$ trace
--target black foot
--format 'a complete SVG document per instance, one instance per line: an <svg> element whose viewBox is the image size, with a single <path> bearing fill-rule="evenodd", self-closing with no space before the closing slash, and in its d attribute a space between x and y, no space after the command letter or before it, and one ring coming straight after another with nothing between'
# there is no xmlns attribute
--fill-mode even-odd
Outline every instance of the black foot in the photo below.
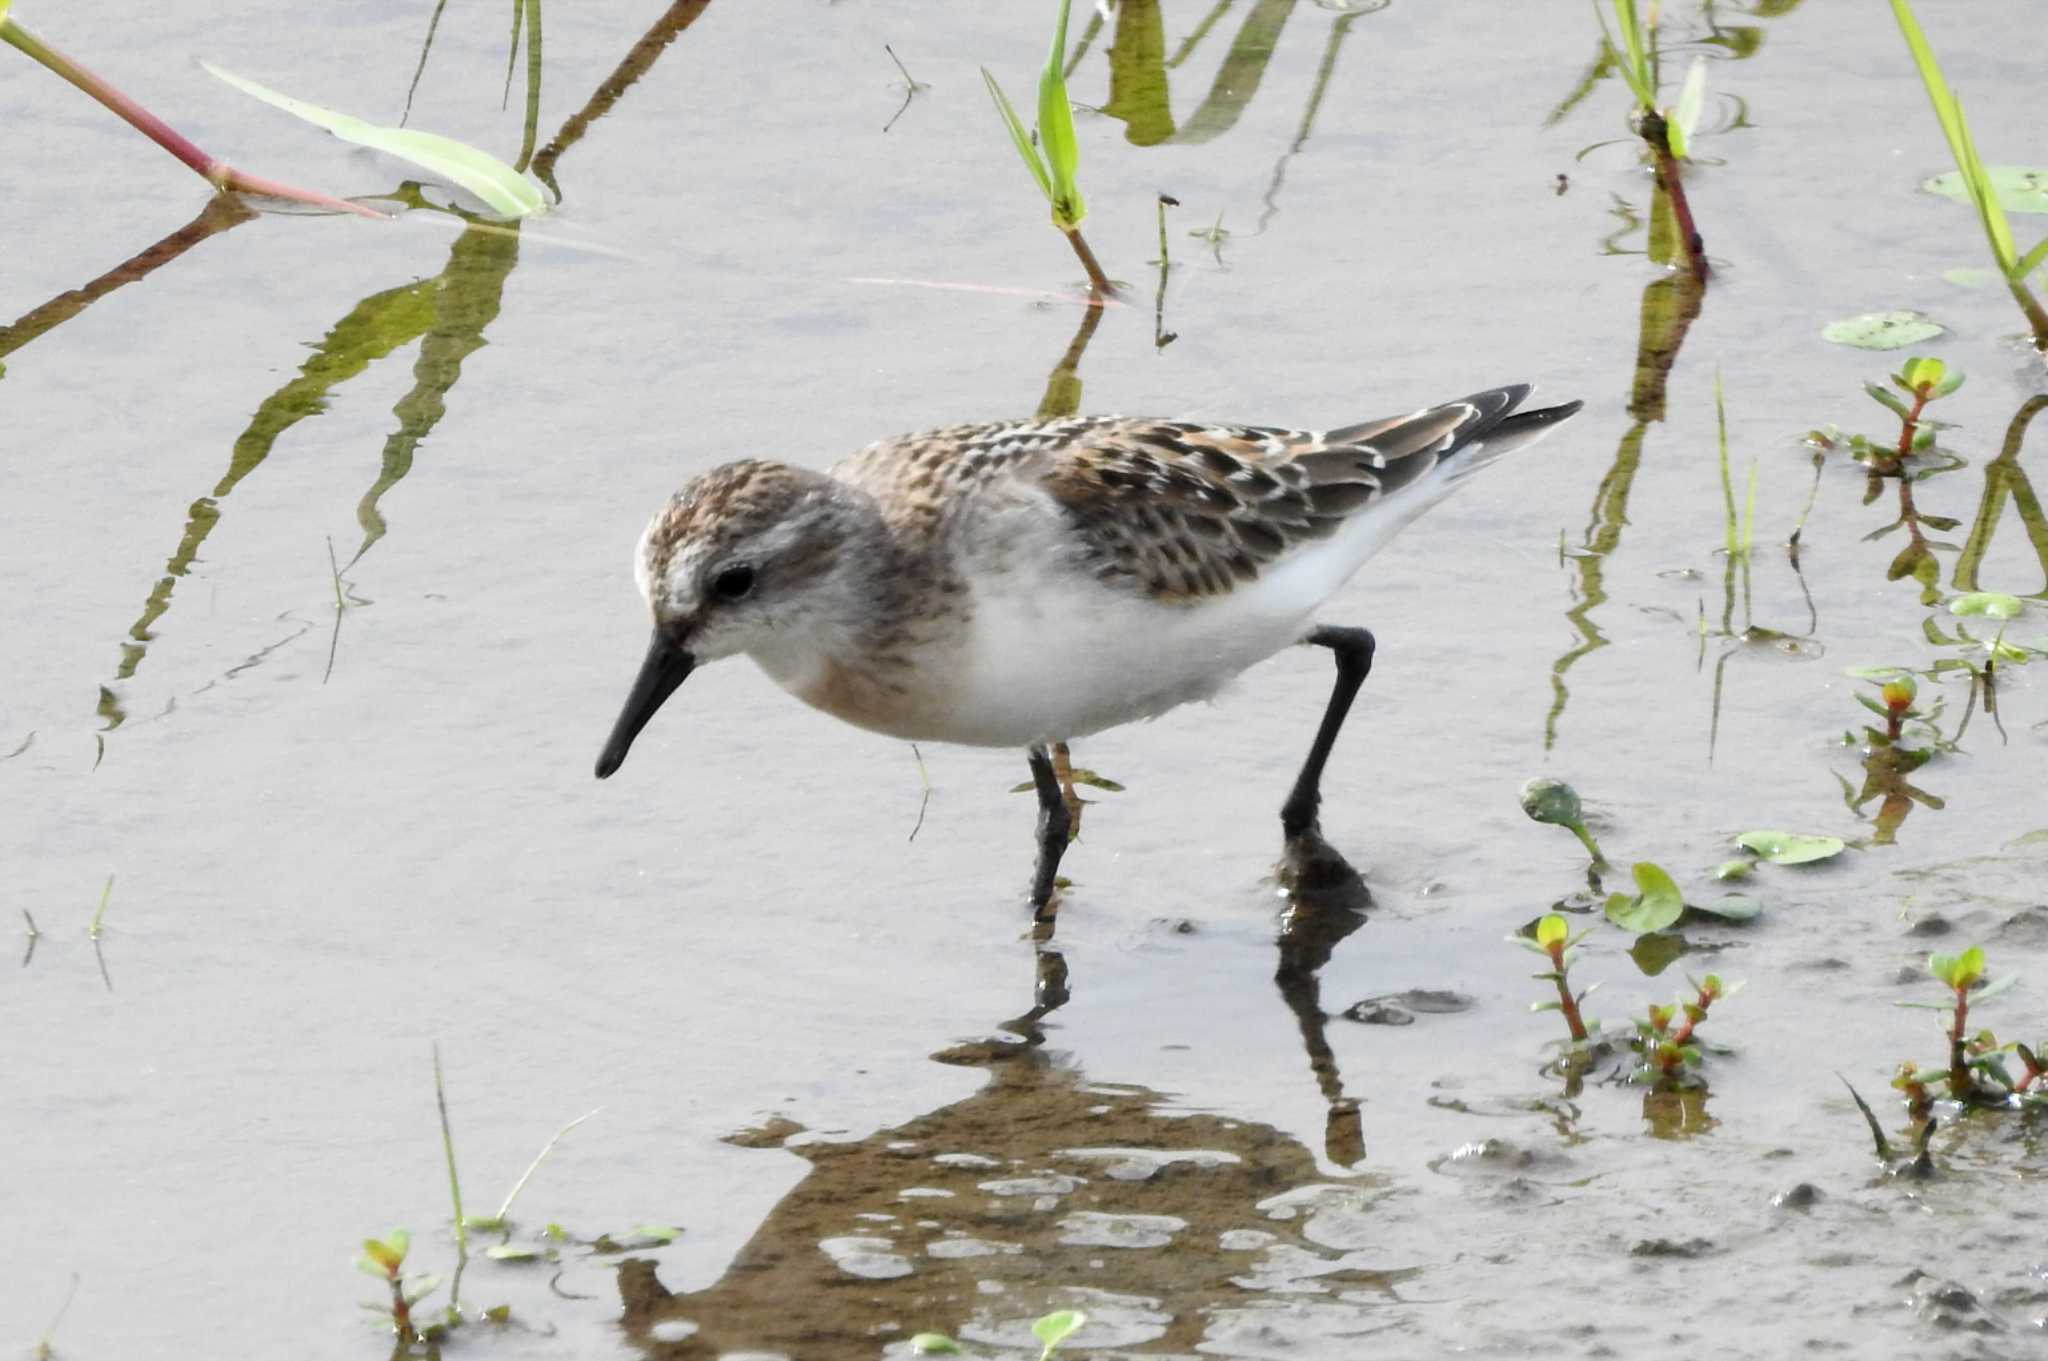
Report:
<svg viewBox="0 0 2048 1361"><path fill-rule="evenodd" d="M1275 877L1288 894L1291 914L1319 915L1328 912L1364 912L1372 906L1371 893L1358 870L1313 828L1288 838Z"/></svg>

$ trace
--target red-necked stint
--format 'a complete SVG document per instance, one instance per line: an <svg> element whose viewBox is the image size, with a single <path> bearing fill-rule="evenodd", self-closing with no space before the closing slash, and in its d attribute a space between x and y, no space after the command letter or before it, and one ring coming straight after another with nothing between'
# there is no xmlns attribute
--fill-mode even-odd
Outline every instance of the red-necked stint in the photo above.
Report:
<svg viewBox="0 0 2048 1361"><path fill-rule="evenodd" d="M878 441L825 473L764 460L732 462L699 476L670 499L639 540L636 579L654 614L652 644L595 771L600 779L616 772L641 728L697 665L745 652L784 690L843 721L903 739L1025 748L1041 807L1032 905L1047 912L1070 821L1048 748L1207 697L1253 664L1297 642L1331 648L1338 674L1317 734L1280 816L1290 841L1314 832L1322 770L1374 653L1367 629L1313 624L1312 614L1384 543L1473 472L1573 415L1580 402L1518 413L1531 387L1514 384L1399 416L1322 432L1108 416L968 425Z"/></svg>

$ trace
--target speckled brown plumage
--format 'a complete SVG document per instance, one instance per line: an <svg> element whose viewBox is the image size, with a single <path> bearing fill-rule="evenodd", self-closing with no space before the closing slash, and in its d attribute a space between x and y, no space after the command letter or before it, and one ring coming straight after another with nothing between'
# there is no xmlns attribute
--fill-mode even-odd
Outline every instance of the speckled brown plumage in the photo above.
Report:
<svg viewBox="0 0 2048 1361"><path fill-rule="evenodd" d="M833 476L874 494L895 531L908 541L937 541L976 508L974 495L1001 480L1019 492L1035 488L1052 498L1071 518L1095 575L1167 602L1226 594L1296 546L1330 535L1346 518L1423 475L1510 408L1508 401L1483 393L1479 398L1329 432L1106 416L957 426L890 439L868 446L832 470Z"/></svg>

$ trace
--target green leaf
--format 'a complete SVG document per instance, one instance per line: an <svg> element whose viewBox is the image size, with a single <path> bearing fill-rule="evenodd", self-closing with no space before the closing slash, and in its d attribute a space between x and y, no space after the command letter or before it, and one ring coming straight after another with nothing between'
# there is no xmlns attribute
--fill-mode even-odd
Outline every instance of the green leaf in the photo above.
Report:
<svg viewBox="0 0 2048 1361"><path fill-rule="evenodd" d="M1874 383L1865 382L1864 387L1865 391L1876 400L1903 419L1910 418L1909 410L1900 399L1889 390Z"/></svg>
<svg viewBox="0 0 2048 1361"><path fill-rule="evenodd" d="M253 97L329 131L340 139L401 158L467 191L507 218L521 218L539 212L544 203L540 190L516 170L479 149L450 138L408 129L383 127L276 92L256 82L203 61L199 64L215 77Z"/></svg>
<svg viewBox="0 0 2048 1361"><path fill-rule="evenodd" d="M2010 212L2027 213L2048 213L2048 169L2013 166L1985 167L1987 182L2001 207ZM1967 204L1973 204L1972 194L1961 173L1952 171L1935 176L1923 182L1920 189Z"/></svg>
<svg viewBox="0 0 2048 1361"><path fill-rule="evenodd" d="M1054 222L1063 231L1073 231L1084 219L1087 211L1076 181L1079 152L1064 76L1066 38L1070 0L1061 0L1047 63L1041 73L1038 90L1038 132L1051 175L1050 197Z"/></svg>
<svg viewBox="0 0 2048 1361"><path fill-rule="evenodd" d="M919 1354L960 1354L962 1350L958 1343L948 1336L940 1333L928 1332L915 1335L908 1341L912 1351Z"/></svg>
<svg viewBox="0 0 2048 1361"><path fill-rule="evenodd" d="M1723 862L1712 871L1717 880L1730 880L1748 878L1754 870L1754 862L1747 859L1734 859Z"/></svg>
<svg viewBox="0 0 2048 1361"><path fill-rule="evenodd" d="M439 1287L442 1279L439 1275L429 1273L406 1277L401 1283L401 1294L408 1305L416 1303Z"/></svg>
<svg viewBox="0 0 2048 1361"><path fill-rule="evenodd" d="M1975 592L1955 597L1948 602L1949 613L1960 617L1983 616L2009 621L2024 612L2024 604L2018 597L1994 592Z"/></svg>
<svg viewBox="0 0 2048 1361"><path fill-rule="evenodd" d="M1693 911L1706 913L1729 921L1746 921L1759 915L1762 910L1762 903L1752 896L1736 894L1727 894L1716 900L1688 905Z"/></svg>
<svg viewBox="0 0 2048 1361"><path fill-rule="evenodd" d="M1840 838L1824 835L1805 835L1776 830L1758 830L1743 833L1735 838L1736 844L1775 864L1790 865L1809 863L1833 857L1845 849L1846 845Z"/></svg>
<svg viewBox="0 0 2048 1361"><path fill-rule="evenodd" d="M2018 974L2007 973L1979 988L1974 989L1968 998L1973 1006L1998 995L2012 987L2018 980Z"/></svg>
<svg viewBox="0 0 2048 1361"><path fill-rule="evenodd" d="M1831 342L1870 350L1888 350L1901 348L1944 334L1945 328L1917 311L1897 310L1885 312L1868 313L1830 323L1821 330L1822 338Z"/></svg>
<svg viewBox="0 0 2048 1361"><path fill-rule="evenodd" d="M1976 211L2000 268L2009 272L2016 262L2016 254L2004 209L1977 154L1960 106L1948 84L1907 0L1891 0L1894 16L1906 42L1960 174L1960 181Z"/></svg>
<svg viewBox="0 0 2048 1361"><path fill-rule="evenodd" d="M1639 891L1633 899L1618 893L1610 896L1605 907L1606 916L1617 925L1639 934L1661 930L1677 921L1685 908L1678 888L1667 872L1651 862L1636 862L1631 871Z"/></svg>
<svg viewBox="0 0 2048 1361"><path fill-rule="evenodd" d="M986 67L982 67L981 72L991 96L1020 156L1049 203L1053 197L1053 189L1049 175L1036 147L1032 144L1029 135L994 77Z"/></svg>
<svg viewBox="0 0 2048 1361"><path fill-rule="evenodd" d="M1060 1310L1041 1316L1032 1323L1031 1330L1044 1346L1043 1356L1050 1356L1054 1349L1062 1342L1087 1322L1087 1313L1076 1310ZM1062 8L1063 17L1065 8L1064 2Z"/></svg>
<svg viewBox="0 0 2048 1361"><path fill-rule="evenodd" d="M509 1244L497 1244L486 1248L485 1255L490 1258L503 1261L524 1261L531 1260L539 1256L538 1250L528 1246Z"/></svg>
<svg viewBox="0 0 2048 1361"><path fill-rule="evenodd" d="M1538 947L1547 950L1553 945L1565 942L1569 935L1569 925L1561 915L1552 913L1545 916L1537 921L1535 936Z"/></svg>
<svg viewBox="0 0 2048 1361"><path fill-rule="evenodd" d="M1540 823L1570 827L1583 821L1581 799L1571 785L1561 780L1547 777L1537 777L1525 782L1519 796L1521 807L1528 817Z"/></svg>
<svg viewBox="0 0 2048 1361"><path fill-rule="evenodd" d="M1687 71L1678 100L1667 122L1668 134L1672 152L1679 157L1689 156L1689 149L1703 108L1707 71L1705 57L1696 55Z"/></svg>

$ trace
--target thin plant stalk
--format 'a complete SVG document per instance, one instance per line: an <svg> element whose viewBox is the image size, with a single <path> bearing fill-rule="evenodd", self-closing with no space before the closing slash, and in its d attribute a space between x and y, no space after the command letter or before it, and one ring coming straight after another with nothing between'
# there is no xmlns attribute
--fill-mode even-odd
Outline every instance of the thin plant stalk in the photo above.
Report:
<svg viewBox="0 0 2048 1361"><path fill-rule="evenodd" d="M219 189L288 200L381 220L386 215L354 202L249 174L207 153L148 110L69 57L34 36L11 17L0 17L0 38L92 97Z"/></svg>
<svg viewBox="0 0 2048 1361"><path fill-rule="evenodd" d="M437 1042L433 1047L433 1060L436 1098L454 1215L454 1230L458 1255L457 1264L451 1280L448 1313L451 1324L460 1320L459 1296L460 1282L468 1261L467 1234L446 1099L440 1055Z"/></svg>
<svg viewBox="0 0 2048 1361"><path fill-rule="evenodd" d="M566 1134L598 1113L602 1108L600 1107L568 1123L550 1139L507 1193L494 1216L495 1221L501 1223L506 1220L514 1202L543 1163Z"/></svg>

